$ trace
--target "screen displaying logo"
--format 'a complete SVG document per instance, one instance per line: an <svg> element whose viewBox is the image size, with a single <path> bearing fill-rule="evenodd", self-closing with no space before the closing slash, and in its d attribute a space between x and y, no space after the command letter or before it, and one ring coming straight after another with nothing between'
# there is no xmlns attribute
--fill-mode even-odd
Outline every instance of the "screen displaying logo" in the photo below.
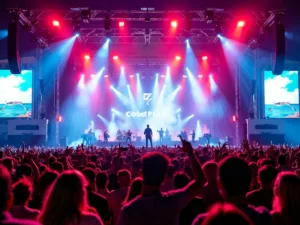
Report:
<svg viewBox="0 0 300 225"><path fill-rule="evenodd" d="M152 93L144 93L143 98L143 99L146 103L146 105L150 105L150 103L152 100Z"/></svg>

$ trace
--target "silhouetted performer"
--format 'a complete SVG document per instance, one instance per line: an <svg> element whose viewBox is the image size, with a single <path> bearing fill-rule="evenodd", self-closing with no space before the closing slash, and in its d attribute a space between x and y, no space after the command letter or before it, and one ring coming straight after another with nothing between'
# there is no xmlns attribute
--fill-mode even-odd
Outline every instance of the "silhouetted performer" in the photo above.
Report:
<svg viewBox="0 0 300 225"><path fill-rule="evenodd" d="M193 130L191 134L192 138L192 143L195 143L195 130Z"/></svg>
<svg viewBox="0 0 300 225"><path fill-rule="evenodd" d="M91 145L92 144L92 140L93 136L92 138L93 133L91 128L88 132L87 137L87 145Z"/></svg>
<svg viewBox="0 0 300 225"><path fill-rule="evenodd" d="M144 134L146 138L146 147L148 147L148 139L150 141L151 147L152 148L153 147L152 140L152 130L149 126L148 124L147 127L144 132Z"/></svg>
<svg viewBox="0 0 300 225"><path fill-rule="evenodd" d="M159 138L161 144L163 141L163 136L164 132L162 127L161 130L156 131L159 133Z"/></svg>
<svg viewBox="0 0 300 225"><path fill-rule="evenodd" d="M107 132L106 130L104 133L104 142L105 144L108 143L108 138L110 137L108 133Z"/></svg>
<svg viewBox="0 0 300 225"><path fill-rule="evenodd" d="M129 129L127 133L126 143L129 141L131 144L131 139L132 133Z"/></svg>

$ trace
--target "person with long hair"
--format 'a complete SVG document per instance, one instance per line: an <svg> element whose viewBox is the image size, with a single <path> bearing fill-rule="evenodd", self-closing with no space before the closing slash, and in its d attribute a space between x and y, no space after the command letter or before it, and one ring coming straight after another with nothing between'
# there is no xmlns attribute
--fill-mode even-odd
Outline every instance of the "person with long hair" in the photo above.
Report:
<svg viewBox="0 0 300 225"><path fill-rule="evenodd" d="M42 211L38 220L44 225L101 225L103 224L101 220L98 215L94 214L88 212L88 208L85 185L87 187L87 182L84 177L79 171L74 170L72 171L66 171L61 174L57 179L50 189L48 194L45 199Z"/></svg>
<svg viewBox="0 0 300 225"><path fill-rule="evenodd" d="M125 204L140 195L142 191L143 179L140 177L138 177L134 179L131 184L126 197L123 203L124 204Z"/></svg>
<svg viewBox="0 0 300 225"><path fill-rule="evenodd" d="M280 224L289 225L294 225L299 224L300 218L300 177L296 174L292 172L281 172L278 176L275 182L274 189L274 195L273 210L272 214L274 223L274 225Z"/></svg>

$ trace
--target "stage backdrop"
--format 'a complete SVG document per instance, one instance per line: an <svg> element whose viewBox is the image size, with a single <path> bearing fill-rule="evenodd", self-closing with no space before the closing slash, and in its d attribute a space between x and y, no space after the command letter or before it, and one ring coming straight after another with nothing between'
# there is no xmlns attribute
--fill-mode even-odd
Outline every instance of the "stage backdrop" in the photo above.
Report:
<svg viewBox="0 0 300 225"><path fill-rule="evenodd" d="M15 117L22 118L30 118L32 109L32 70L23 70L21 74L13 74L8 70L0 70L0 118L11 118Z"/></svg>
<svg viewBox="0 0 300 225"><path fill-rule="evenodd" d="M265 109L264 113L266 118L299 118L299 84L298 71L284 71L280 76L274 76L271 71L264 71L264 83Z"/></svg>

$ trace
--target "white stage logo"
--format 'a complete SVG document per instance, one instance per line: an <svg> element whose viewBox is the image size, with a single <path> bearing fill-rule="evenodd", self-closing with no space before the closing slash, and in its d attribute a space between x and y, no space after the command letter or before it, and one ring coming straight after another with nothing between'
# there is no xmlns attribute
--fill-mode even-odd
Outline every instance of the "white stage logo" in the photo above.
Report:
<svg viewBox="0 0 300 225"><path fill-rule="evenodd" d="M150 105L150 103L152 100L152 93L144 93L143 98L144 101L146 101L146 105Z"/></svg>
<svg viewBox="0 0 300 225"><path fill-rule="evenodd" d="M126 113L126 117L143 117L141 118L145 117L143 118L150 117L159 117L160 115L160 113L157 113L153 111L142 111L144 112L136 111L127 111Z"/></svg>

